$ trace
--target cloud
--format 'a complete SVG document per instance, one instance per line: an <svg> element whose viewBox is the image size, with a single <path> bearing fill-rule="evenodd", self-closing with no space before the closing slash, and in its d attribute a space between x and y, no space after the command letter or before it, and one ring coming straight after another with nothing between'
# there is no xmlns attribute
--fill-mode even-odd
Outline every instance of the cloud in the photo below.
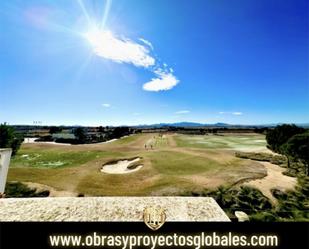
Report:
<svg viewBox="0 0 309 249"><path fill-rule="evenodd" d="M176 86L180 81L174 76L174 70L165 63L159 63L151 53L150 49L153 50L153 45L147 40L140 38L139 39L145 46L123 37L118 37L109 31L103 31L95 28L91 31L84 34L84 36L92 46L95 54L103 58L111 60L118 63L125 63L132 64L137 67L142 67L147 69L151 72L155 74L156 77L143 84L143 89L147 91L152 91L156 92L165 90L169 90Z"/></svg>
<svg viewBox="0 0 309 249"><path fill-rule="evenodd" d="M102 106L106 108L112 107L111 106L111 105L107 103L102 104Z"/></svg>
<svg viewBox="0 0 309 249"><path fill-rule="evenodd" d="M152 43L149 41L145 39L141 38L138 39L141 41L153 50L154 49Z"/></svg>
<svg viewBox="0 0 309 249"><path fill-rule="evenodd" d="M187 114L191 112L188 110L183 110L175 112L175 114Z"/></svg>
<svg viewBox="0 0 309 249"><path fill-rule="evenodd" d="M154 91L156 92L165 90L169 90L176 86L179 82L179 81L173 74L169 73L161 73L156 75L158 76L157 78L153 78L152 80L148 82L143 85L143 89L147 91Z"/></svg>
<svg viewBox="0 0 309 249"><path fill-rule="evenodd" d="M149 50L145 47L126 38L119 38L115 36L111 31L105 31L95 30L84 34L86 39L90 42L96 55L104 58L112 60L118 63L129 63L134 65L138 67L142 67L147 68L151 66L155 65L155 59L149 55Z"/></svg>
<svg viewBox="0 0 309 249"><path fill-rule="evenodd" d="M241 112L220 112L218 113L222 115L223 114L229 114L239 116L244 114Z"/></svg>

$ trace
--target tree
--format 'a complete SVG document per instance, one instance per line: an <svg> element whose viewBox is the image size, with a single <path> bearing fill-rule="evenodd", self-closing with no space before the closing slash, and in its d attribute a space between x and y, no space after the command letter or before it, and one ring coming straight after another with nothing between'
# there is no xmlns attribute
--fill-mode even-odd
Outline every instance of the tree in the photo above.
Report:
<svg viewBox="0 0 309 249"><path fill-rule="evenodd" d="M280 153L281 153L280 149L282 145L288 141L288 139L297 134L299 134L305 132L305 128L298 127L295 125L284 124L282 125L277 126L273 129L268 130L266 136L266 140L268 144L268 148L269 148L275 152Z"/></svg>
<svg viewBox="0 0 309 249"><path fill-rule="evenodd" d="M85 130L83 128L79 127L74 130L74 134L76 137L79 143L85 143L86 141L86 137Z"/></svg>
<svg viewBox="0 0 309 249"><path fill-rule="evenodd" d="M104 133L104 128L101 126L98 127L98 132L100 133Z"/></svg>
<svg viewBox="0 0 309 249"><path fill-rule="evenodd" d="M292 125L288 124L285 124L277 126L274 129L268 130L266 136L266 140L268 145L267 147L273 151L277 153L283 154L287 156L288 168L290 165L290 159L285 152L282 146L284 144L293 136L297 134L299 134L305 132L305 129L297 126L293 124Z"/></svg>
<svg viewBox="0 0 309 249"><path fill-rule="evenodd" d="M14 156L17 152L23 140L23 138L17 134L16 133L13 127L11 127L5 124L0 124L0 148L12 148L12 156Z"/></svg>
<svg viewBox="0 0 309 249"><path fill-rule="evenodd" d="M130 134L130 128L126 127L116 127L113 131L113 137L115 138L119 138L126 135Z"/></svg>
<svg viewBox="0 0 309 249"><path fill-rule="evenodd" d="M50 126L49 133L51 134L58 133L62 131L62 128L61 127L53 126L51 128Z"/></svg>
<svg viewBox="0 0 309 249"><path fill-rule="evenodd" d="M284 145L282 145L281 149L287 157L291 157L295 160L296 159L301 161L305 166L305 171L308 177L309 175L309 132L305 132L307 133L299 134L295 135L288 140Z"/></svg>

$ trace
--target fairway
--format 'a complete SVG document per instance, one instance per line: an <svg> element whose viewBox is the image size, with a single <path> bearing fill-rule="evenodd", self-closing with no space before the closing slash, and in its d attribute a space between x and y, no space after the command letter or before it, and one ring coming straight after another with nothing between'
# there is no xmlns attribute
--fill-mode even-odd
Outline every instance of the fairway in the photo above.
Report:
<svg viewBox="0 0 309 249"><path fill-rule="evenodd" d="M183 147L203 148L212 149L230 149L242 151L272 152L266 148L266 141L264 136L259 134L226 134L224 135L189 135L179 135L175 137L178 146Z"/></svg>
<svg viewBox="0 0 309 249"><path fill-rule="evenodd" d="M11 161L8 180L35 183L46 185L60 191L65 191L88 196L111 196L178 195L185 191L192 191L207 188L211 189L223 185L232 185L247 179L263 178L266 174L265 166L257 162L235 157L234 151L246 149L267 150L265 146L265 136L256 134L215 136L184 135L168 133L163 135L151 133L132 135L108 143L77 145L68 146L57 144L35 143L23 144L17 155ZM138 170L133 170L124 174L109 174L101 170L105 164L116 165L132 158L138 158Z"/></svg>

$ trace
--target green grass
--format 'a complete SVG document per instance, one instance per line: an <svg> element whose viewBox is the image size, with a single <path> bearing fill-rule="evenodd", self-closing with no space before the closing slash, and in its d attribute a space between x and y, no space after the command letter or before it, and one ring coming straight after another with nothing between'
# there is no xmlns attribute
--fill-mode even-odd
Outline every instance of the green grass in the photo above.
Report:
<svg viewBox="0 0 309 249"><path fill-rule="evenodd" d="M308 210L309 178L301 178L298 186L295 190L284 193L275 190L275 196L278 200L278 205L272 207L268 200L260 191L246 187L230 187L240 180L261 177L264 173L260 170L259 163L244 158L274 162L283 158L263 153L236 153L238 157L234 157L234 152L222 150L225 149L253 148L253 150L265 147L265 135L226 135L222 136L208 135L177 135L173 136L179 148L169 145L166 137L160 137L156 134L137 134L106 144L71 146L54 146L38 144L23 145L18 153L11 161L8 177L8 181L32 182L47 185L59 190L63 190L93 196L137 196L160 195L179 195L184 192L191 196L213 196L232 218L235 210L242 210L249 214L251 220L274 221L272 220L287 221L295 220L304 221L309 221ZM134 157L142 157L141 163L145 166L135 173L121 175L112 175L101 173L100 168L107 162ZM11 196L33 196L34 192L19 184L10 186ZM227 187L214 190L215 181L207 185L208 180L217 179L220 184ZM144 146L146 142L154 144L154 149L145 150ZM205 190L204 183L209 190Z"/></svg>
<svg viewBox="0 0 309 249"><path fill-rule="evenodd" d="M179 147L207 148L208 149L228 149L253 148L258 147L265 148L266 144L265 135L226 135L222 136L210 135L193 135L195 136L189 135L176 135L175 138L176 142Z"/></svg>
<svg viewBox="0 0 309 249"><path fill-rule="evenodd" d="M154 146L156 147L163 148L168 146L168 141L166 137L164 137L156 135L154 141Z"/></svg>
<svg viewBox="0 0 309 249"><path fill-rule="evenodd" d="M53 149L53 150L26 149L21 149L19 152L11 161L10 167L14 168L15 167L20 167L43 168L58 168L78 166L87 162L98 158L114 156L115 152L95 151L67 151L58 149L58 150Z"/></svg>
<svg viewBox="0 0 309 249"><path fill-rule="evenodd" d="M153 148L154 149L159 149L166 148L168 145L168 141L166 137L160 136L157 134L156 134L152 136L146 141L145 145L146 144L149 150L150 149L152 144Z"/></svg>
<svg viewBox="0 0 309 249"><path fill-rule="evenodd" d="M148 155L154 168L159 172L165 175L188 175L201 173L219 168L224 166L217 162L207 158L186 154L180 152L162 151L160 152L154 152Z"/></svg>
<svg viewBox="0 0 309 249"><path fill-rule="evenodd" d="M208 179L215 177L220 185L223 180L227 184L232 184L243 178L256 177L260 170L255 171L253 162L235 157L230 153L215 150L192 150L168 145L168 135L161 137L157 134L136 134L110 143L104 144L69 146L64 146L40 144L31 144L23 145L16 157L12 158L11 165L8 176L9 181L31 182L44 184L60 190L64 190L92 196L105 195L144 195L172 193L176 195L178 190L193 189L200 188L200 185L207 184ZM122 175L113 175L105 174L100 171L101 167L107 162L134 157L141 157L144 167L134 173ZM222 137L212 136L213 139L217 139L217 145L224 146ZM194 139L204 139L204 136L185 136L179 135L179 137L186 137ZM153 150L144 148L145 143L153 143ZM229 141L233 140L231 136L225 136ZM194 182L198 176L199 183Z"/></svg>
<svg viewBox="0 0 309 249"><path fill-rule="evenodd" d="M128 144L132 142L134 142L139 138L141 137L141 134L134 134L136 135L132 135L125 137L121 138L113 142L111 142L115 145L123 145Z"/></svg>

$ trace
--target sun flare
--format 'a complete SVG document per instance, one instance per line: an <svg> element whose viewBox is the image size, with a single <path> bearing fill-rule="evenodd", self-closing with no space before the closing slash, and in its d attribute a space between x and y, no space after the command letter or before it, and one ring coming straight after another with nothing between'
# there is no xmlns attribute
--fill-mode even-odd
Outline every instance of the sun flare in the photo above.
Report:
<svg viewBox="0 0 309 249"><path fill-rule="evenodd" d="M98 56L102 57L106 59L110 59L116 62L121 63L130 63L135 65L135 66L148 68L149 66L153 66L155 63L155 59L149 55L149 49L139 44L134 42L127 38L119 37L115 35L109 30L101 30L97 28L93 28L88 32L84 34L85 39L87 40L92 47L94 53Z"/></svg>
<svg viewBox="0 0 309 249"><path fill-rule="evenodd" d="M95 48L103 46L104 43L105 47L107 45L108 37L110 37L112 36L110 31L100 31L99 29L95 28L85 33L84 36L86 39L94 49Z"/></svg>

